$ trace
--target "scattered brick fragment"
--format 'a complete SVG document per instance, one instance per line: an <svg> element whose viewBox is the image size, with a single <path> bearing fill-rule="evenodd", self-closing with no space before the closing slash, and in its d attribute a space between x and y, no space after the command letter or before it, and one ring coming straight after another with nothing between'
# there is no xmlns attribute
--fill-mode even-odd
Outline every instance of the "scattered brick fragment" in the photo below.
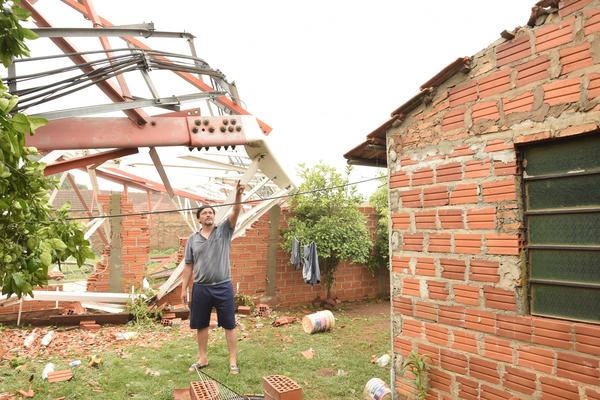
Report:
<svg viewBox="0 0 600 400"><path fill-rule="evenodd" d="M73 374L71 370L60 370L58 371L53 371L48 373L48 382L50 383L67 381L73 378Z"/></svg>

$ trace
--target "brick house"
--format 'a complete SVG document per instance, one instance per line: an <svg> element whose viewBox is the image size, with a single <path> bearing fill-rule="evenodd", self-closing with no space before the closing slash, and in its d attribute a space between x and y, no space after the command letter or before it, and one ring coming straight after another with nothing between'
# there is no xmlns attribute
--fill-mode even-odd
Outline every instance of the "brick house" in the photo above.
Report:
<svg viewBox="0 0 600 400"><path fill-rule="evenodd" d="M405 396L414 390L409 379L398 374L401 359L412 351L428 356L430 389L427 399L600 399L600 0L539 1L526 27L519 27L474 56L457 59L421 87L421 92L393 112L390 119L369 135L366 141L344 155L353 163L387 167L390 177L393 348L396 362L392 372L394 389Z"/></svg>

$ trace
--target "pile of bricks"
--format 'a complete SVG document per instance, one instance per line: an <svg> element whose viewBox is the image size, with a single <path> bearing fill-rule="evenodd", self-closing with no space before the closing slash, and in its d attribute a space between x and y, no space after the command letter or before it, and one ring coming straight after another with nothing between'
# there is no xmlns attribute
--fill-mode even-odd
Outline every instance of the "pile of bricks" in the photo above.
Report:
<svg viewBox="0 0 600 400"><path fill-rule="evenodd" d="M266 376L262 379L265 400L302 400L303 396L302 388L294 381L288 377L283 375L269 375L271 376Z"/></svg>
<svg viewBox="0 0 600 400"><path fill-rule="evenodd" d="M109 292L109 266L110 246L105 246L105 247L101 255L100 260L96 264L94 268L94 272L88 277L87 282L87 292Z"/></svg>
<svg viewBox="0 0 600 400"><path fill-rule="evenodd" d="M240 305L237 309L237 313L243 315L250 315L251 313L251 307L247 306Z"/></svg>
<svg viewBox="0 0 600 400"><path fill-rule="evenodd" d="M99 330L101 325L97 324L95 320L83 320L81 321L80 322L80 329L94 332Z"/></svg>
<svg viewBox="0 0 600 400"><path fill-rule="evenodd" d="M161 324L163 326L177 327L180 326L182 322L182 318L176 318L176 314L174 313L167 313L162 315Z"/></svg>

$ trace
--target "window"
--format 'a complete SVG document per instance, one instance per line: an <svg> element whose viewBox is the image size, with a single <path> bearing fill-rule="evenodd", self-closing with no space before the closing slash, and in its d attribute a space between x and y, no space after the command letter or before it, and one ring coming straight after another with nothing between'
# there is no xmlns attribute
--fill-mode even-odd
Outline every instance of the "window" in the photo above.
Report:
<svg viewBox="0 0 600 400"><path fill-rule="evenodd" d="M600 133L580 137L528 146L521 149L524 191L524 203L527 231L527 253L529 268L529 297L531 314L600 323Z"/></svg>

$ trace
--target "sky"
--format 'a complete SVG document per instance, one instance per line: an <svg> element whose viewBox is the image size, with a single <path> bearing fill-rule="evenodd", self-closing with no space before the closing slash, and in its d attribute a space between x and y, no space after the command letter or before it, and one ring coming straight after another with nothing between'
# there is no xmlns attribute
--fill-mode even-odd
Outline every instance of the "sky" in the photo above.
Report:
<svg viewBox="0 0 600 400"><path fill-rule="evenodd" d="M272 148L279 162L293 175L301 162L309 166L321 161L334 166L341 172L346 164L343 154L363 142L366 136L389 118L391 112L419 92L419 86L457 58L473 55L498 39L501 31L526 24L533 1L507 0L500 2L488 0L353 1L329 0L278 1L272 0L169 1L139 0L96 0L94 4L98 14L117 24L154 22L156 30L190 32L196 36L195 43L198 55L236 84L247 110L273 127L270 137ZM88 22L57 0L39 0L36 5L54 26L90 26ZM378 171L374 168L356 166L350 179L355 181L374 176ZM375 184L366 184L358 189L366 195L375 188ZM169 84L175 78L165 78Z"/></svg>

